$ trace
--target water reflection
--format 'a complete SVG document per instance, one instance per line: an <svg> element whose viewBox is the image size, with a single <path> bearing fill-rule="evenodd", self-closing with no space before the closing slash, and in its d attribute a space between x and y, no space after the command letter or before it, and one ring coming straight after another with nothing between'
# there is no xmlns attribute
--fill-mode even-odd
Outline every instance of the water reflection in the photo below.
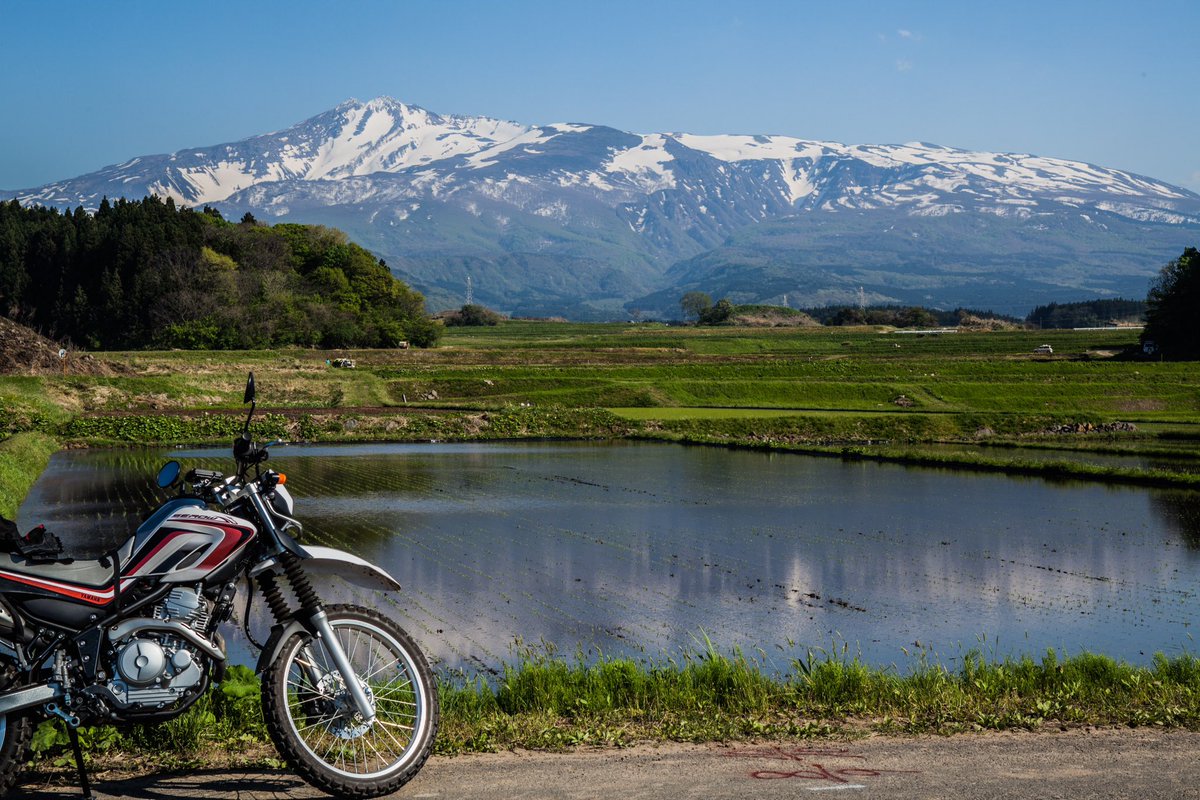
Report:
<svg viewBox="0 0 1200 800"><path fill-rule="evenodd" d="M657 656L694 644L702 629L722 646L761 647L783 664L809 647L845 641L872 663L892 663L919 642L947 659L982 643L989 652L1039 654L1047 648L1099 651L1135 661L1191 647L1190 630L1200 579L1195 553L1200 531L1197 494L1066 483L805 457L653 444L376 445L279 448L271 463L285 472L312 541L350 550L384 565L406 588L396 596L361 596L401 620L444 665L496 666L516 640ZM46 520L74 547L99 551L113 546L161 496L151 481L165 451L59 453L21 510L23 524ZM175 452L191 466L228 467L224 451Z"/></svg>
<svg viewBox="0 0 1200 800"><path fill-rule="evenodd" d="M1191 550L1200 551L1200 492L1190 491L1163 491L1151 493L1152 508L1167 529L1175 533Z"/></svg>

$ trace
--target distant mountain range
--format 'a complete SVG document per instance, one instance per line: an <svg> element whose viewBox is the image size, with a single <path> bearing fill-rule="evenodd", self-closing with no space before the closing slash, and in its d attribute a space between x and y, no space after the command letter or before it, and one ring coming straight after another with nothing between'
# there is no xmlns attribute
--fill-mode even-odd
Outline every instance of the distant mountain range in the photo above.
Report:
<svg viewBox="0 0 1200 800"><path fill-rule="evenodd" d="M352 101L282 131L230 143L138 158L76 178L0 196L60 207L96 208L103 196L139 198L152 193L192 206L212 205L232 220L250 212L263 221L325 224L342 229L427 296L431 310L462 305L469 275L476 301L510 314L591 319L679 315L678 298L698 289L733 301L804 306L859 302L985 308L1020 314L1040 303L1117 296L1144 297L1151 278L1163 264L1200 240L1200 195L1152 178L1078 162L1027 155L972 152L930 144L853 145L756 135L634 134L599 125L567 124L532 126L481 117L443 116L387 98Z"/></svg>

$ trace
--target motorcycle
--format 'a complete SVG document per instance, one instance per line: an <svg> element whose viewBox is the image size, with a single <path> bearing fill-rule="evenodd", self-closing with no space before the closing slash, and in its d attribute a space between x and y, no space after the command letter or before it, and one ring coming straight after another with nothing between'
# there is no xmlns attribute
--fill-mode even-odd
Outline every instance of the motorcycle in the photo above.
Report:
<svg viewBox="0 0 1200 800"><path fill-rule="evenodd" d="M249 432L256 405L254 375L250 372L243 399L250 407L240 436L234 442L235 474L193 469L184 474L178 461L169 461L158 474L158 486L179 492L161 504L119 548L98 560L47 559L0 553L0 798L10 790L27 758L32 732L41 719L64 721L86 798L92 797L76 730L80 725L157 723L177 717L222 679L228 657L219 627L231 619L240 582L248 586L244 624L249 632L250 604L257 587L275 620L255 668L261 676L263 713L270 738L288 765L313 786L334 795L367 798L392 793L416 775L431 753L439 722L438 700L431 671L420 649L398 624L373 609L348 604L326 605L314 590L314 575L333 573L366 588L395 591L400 585L384 570L350 553L300 543L302 532L284 474L265 467L271 445L258 445ZM283 584L289 586L298 608L286 597Z"/></svg>

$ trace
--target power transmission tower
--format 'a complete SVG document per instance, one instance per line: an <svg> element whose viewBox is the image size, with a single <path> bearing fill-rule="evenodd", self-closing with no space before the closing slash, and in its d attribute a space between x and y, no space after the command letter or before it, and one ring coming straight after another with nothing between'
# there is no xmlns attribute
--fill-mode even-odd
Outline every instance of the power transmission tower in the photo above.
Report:
<svg viewBox="0 0 1200 800"><path fill-rule="evenodd" d="M473 296L472 279L468 274L467 279L466 299L465 304L467 305L473 305Z"/></svg>

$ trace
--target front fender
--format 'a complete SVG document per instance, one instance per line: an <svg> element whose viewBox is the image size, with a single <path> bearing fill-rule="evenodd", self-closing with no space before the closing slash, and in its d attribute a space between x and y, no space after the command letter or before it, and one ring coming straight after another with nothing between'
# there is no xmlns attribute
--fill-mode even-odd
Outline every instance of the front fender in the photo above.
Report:
<svg viewBox="0 0 1200 800"><path fill-rule="evenodd" d="M302 568L312 577L319 575L331 575L340 577L350 583L364 588L389 591L401 589L401 585L383 569L357 556L332 548L306 545L304 549L308 557L303 559ZM293 634L307 632L311 635L315 632L300 618L299 613L273 627L257 662L255 672L261 674L277 657L284 644ZM273 560L261 566L265 569L278 569L277 563Z"/></svg>
<svg viewBox="0 0 1200 800"><path fill-rule="evenodd" d="M305 571L334 575L363 588L387 590L401 590L401 585L391 575L381 568L357 556L332 548L317 546L304 546L310 558L302 560Z"/></svg>

